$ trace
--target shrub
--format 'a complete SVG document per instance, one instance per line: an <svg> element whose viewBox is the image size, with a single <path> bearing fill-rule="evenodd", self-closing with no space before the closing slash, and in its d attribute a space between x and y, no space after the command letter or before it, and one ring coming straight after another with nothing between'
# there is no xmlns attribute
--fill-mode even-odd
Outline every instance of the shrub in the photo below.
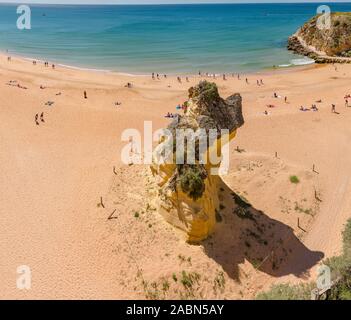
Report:
<svg viewBox="0 0 351 320"><path fill-rule="evenodd" d="M181 174L180 179L180 184L182 191L195 201L200 198L201 198L205 190L205 184L202 176L200 170L196 167L189 167Z"/></svg>
<svg viewBox="0 0 351 320"><path fill-rule="evenodd" d="M314 284L307 284L292 286L288 284L279 284L271 287L270 291L263 293L258 294L256 298L258 300L309 300L311 296L311 291L314 287Z"/></svg>
<svg viewBox="0 0 351 320"><path fill-rule="evenodd" d="M290 176L290 182L294 184L298 184L300 181L298 177L294 175L295 176Z"/></svg>

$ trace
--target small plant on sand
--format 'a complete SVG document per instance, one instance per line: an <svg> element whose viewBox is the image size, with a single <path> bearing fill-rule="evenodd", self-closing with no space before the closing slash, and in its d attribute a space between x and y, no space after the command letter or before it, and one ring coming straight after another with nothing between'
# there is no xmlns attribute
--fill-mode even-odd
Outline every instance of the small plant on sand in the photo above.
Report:
<svg viewBox="0 0 351 320"><path fill-rule="evenodd" d="M182 271L181 278L181 282L184 287L189 290L191 290L194 284L198 284L201 277L198 273L194 272L187 273L186 271Z"/></svg>
<svg viewBox="0 0 351 320"><path fill-rule="evenodd" d="M290 182L294 184L298 184L300 182L299 178L295 175L291 176L290 177Z"/></svg>
<svg viewBox="0 0 351 320"><path fill-rule="evenodd" d="M213 289L216 295L218 291L221 293L223 293L225 289L225 281L224 272L222 271L217 271L217 274L214 280L214 282Z"/></svg>

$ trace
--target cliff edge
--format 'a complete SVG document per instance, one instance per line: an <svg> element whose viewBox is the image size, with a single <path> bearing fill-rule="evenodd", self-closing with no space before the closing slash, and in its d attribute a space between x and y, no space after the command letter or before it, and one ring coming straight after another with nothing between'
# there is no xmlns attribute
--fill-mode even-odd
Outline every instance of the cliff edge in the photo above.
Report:
<svg viewBox="0 0 351 320"><path fill-rule="evenodd" d="M317 15L304 24L295 34L288 39L288 49L294 51L295 53L307 56L313 59L318 63L351 63L351 13L347 12L336 12L330 14L330 23L321 16L323 15Z"/></svg>

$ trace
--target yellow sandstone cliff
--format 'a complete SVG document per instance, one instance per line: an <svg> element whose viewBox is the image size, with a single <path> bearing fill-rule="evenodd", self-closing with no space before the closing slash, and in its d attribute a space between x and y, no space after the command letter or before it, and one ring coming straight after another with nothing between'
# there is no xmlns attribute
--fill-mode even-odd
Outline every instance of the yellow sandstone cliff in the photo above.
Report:
<svg viewBox="0 0 351 320"><path fill-rule="evenodd" d="M221 179L218 174L218 169L221 165L222 153L222 147L235 137L236 131L244 122L242 114L242 100L240 94L234 94L225 100L220 97L216 84L202 81L195 87L189 88L189 99L185 104L184 115L178 117L166 128L173 138L170 144L169 160L165 163L160 162L158 157L154 156L154 160L151 169L159 188L157 202L158 212L172 225L184 231L185 239L190 243L197 243L207 238L214 230L216 222L216 214L219 209L218 189ZM180 130L190 130L195 134L185 139L181 136L180 140L184 142L184 149L178 142ZM191 161L191 154L195 154L195 161ZM179 161L179 155L183 155L184 161ZM164 137L160 142L160 147L165 141Z"/></svg>

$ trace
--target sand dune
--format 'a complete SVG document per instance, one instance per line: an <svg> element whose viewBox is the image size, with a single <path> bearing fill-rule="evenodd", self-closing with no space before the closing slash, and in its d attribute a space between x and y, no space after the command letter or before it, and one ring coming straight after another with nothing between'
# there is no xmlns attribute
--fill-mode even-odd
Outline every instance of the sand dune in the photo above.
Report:
<svg viewBox="0 0 351 320"><path fill-rule="evenodd" d="M273 283L283 281L304 281L314 277L314 266L323 258L340 252L342 227L351 214L350 190L351 148L349 143L351 135L351 109L344 106L344 95L350 93L351 66L316 66L248 75L249 85L235 77L216 81L223 96L238 92L242 94L246 123L231 146L231 171L223 180L221 221L215 235L200 246L191 246L183 242L177 231L163 221L154 210L152 199L156 190L147 166L125 166L119 157L122 149L121 133L127 128L136 128L142 131L144 120L152 121L154 130L166 126L169 120L163 117L168 112L176 112L176 105L186 100L187 88L200 80L197 76L189 77L189 82L178 83L175 76L160 80L144 77L74 70L59 67L55 70L17 58L9 62L1 55L0 66L0 158L2 178L0 184L1 211L0 216L0 298L69 298L107 299L212 298L242 299L250 298ZM32 288L28 292L16 289L16 267L27 264L32 270ZM300 105L308 107L320 99L318 112L299 112ZM236 195L241 195L251 206L243 208ZM192 287L184 287L181 280L185 277L192 280ZM291 175L299 176L300 184L294 184L288 180ZM339 114L331 113L331 103L336 103ZM263 79L265 85L257 87L255 79ZM126 82L132 82L133 88L125 88ZM35 114L39 115L39 125L35 123ZM88 99L84 99L83 90L87 91ZM235 150L237 146L245 151L240 153ZM273 98L274 91L282 98ZM99 203L103 197L104 209ZM49 101L55 102L50 106L45 104ZM266 108L271 103L276 108ZM283 102L286 95L289 103ZM313 164L318 173L312 171ZM15 85L7 85L12 80Z"/></svg>

